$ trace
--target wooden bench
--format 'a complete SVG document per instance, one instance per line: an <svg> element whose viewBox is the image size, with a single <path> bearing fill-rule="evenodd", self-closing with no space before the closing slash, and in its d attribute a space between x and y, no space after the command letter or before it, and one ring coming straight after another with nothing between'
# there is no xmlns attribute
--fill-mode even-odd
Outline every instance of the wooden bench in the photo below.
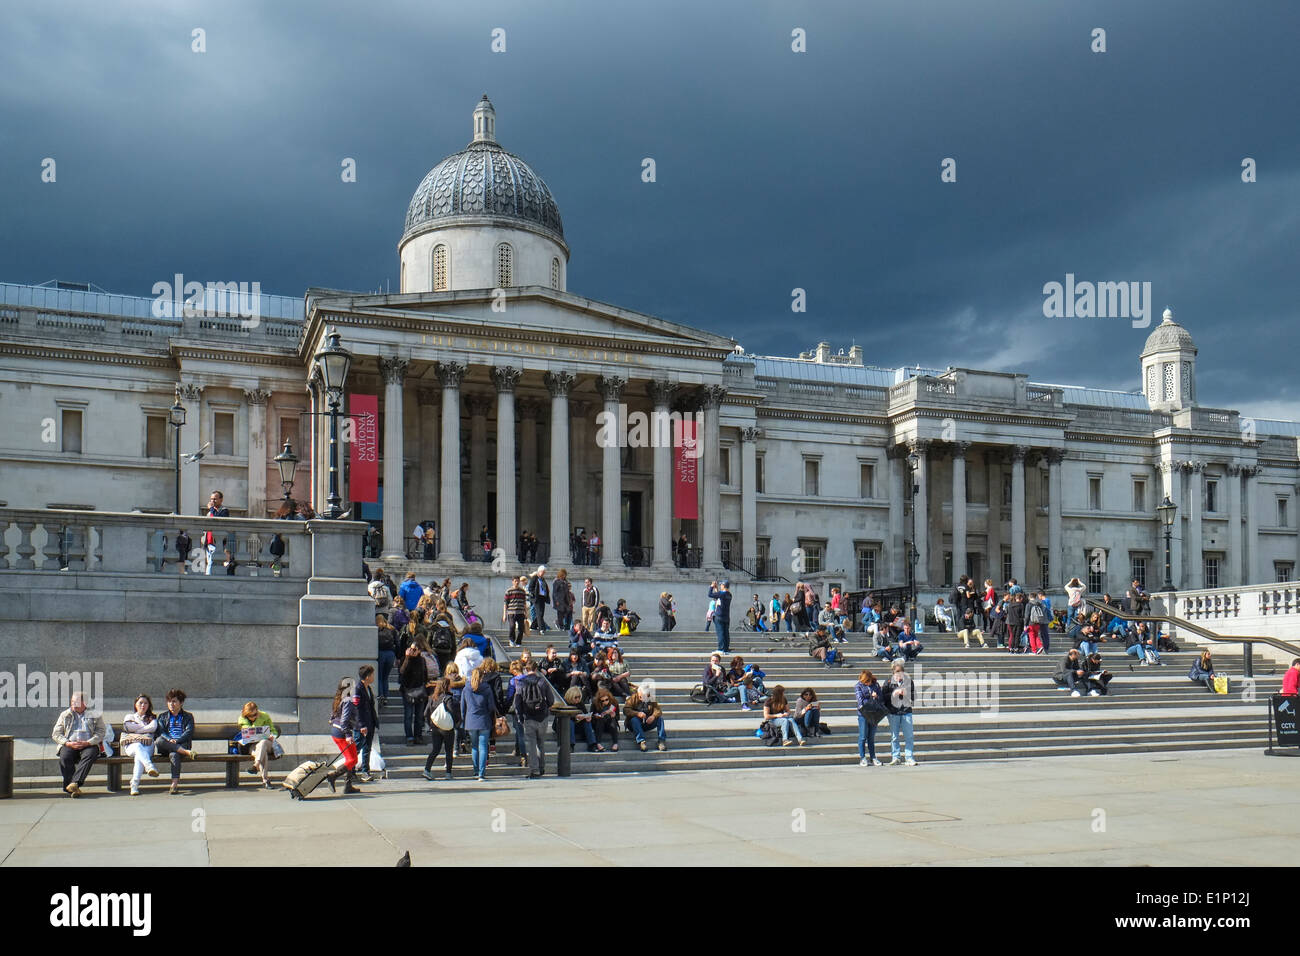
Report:
<svg viewBox="0 0 1300 956"><path fill-rule="evenodd" d="M226 768L226 788L238 788L241 764L251 764L253 756L240 754L195 752L194 759L184 763L224 763ZM236 737L240 730L238 723L196 723L192 742L207 741L221 741L227 745ZM111 757L101 757L95 764L104 764L107 769L107 789L111 792L119 792L122 788L122 768L134 766L134 757L120 753L121 749L116 739L113 744L119 755ZM155 762L169 759L162 755L155 754Z"/></svg>

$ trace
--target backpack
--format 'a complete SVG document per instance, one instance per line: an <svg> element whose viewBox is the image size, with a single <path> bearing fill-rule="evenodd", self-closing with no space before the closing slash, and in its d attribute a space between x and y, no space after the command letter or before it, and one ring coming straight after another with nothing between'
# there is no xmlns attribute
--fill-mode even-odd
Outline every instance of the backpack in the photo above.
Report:
<svg viewBox="0 0 1300 956"><path fill-rule="evenodd" d="M527 720L542 721L549 715L550 707L547 696L541 685L541 678L534 675L521 682L518 688L521 715Z"/></svg>
<svg viewBox="0 0 1300 956"><path fill-rule="evenodd" d="M275 557L281 557L286 552L285 544L279 533L273 535L268 547L269 553Z"/></svg>
<svg viewBox="0 0 1300 956"><path fill-rule="evenodd" d="M378 649L381 651L396 651L395 637L396 631L391 628L383 628L379 630L378 639Z"/></svg>
<svg viewBox="0 0 1300 956"><path fill-rule="evenodd" d="M1042 624L1046 619L1046 611L1040 603L1030 604L1028 615L1028 622L1031 624Z"/></svg>
<svg viewBox="0 0 1300 956"><path fill-rule="evenodd" d="M431 646L436 653L445 654L452 654L455 649L452 632L443 619L439 618L434 622Z"/></svg>
<svg viewBox="0 0 1300 956"><path fill-rule="evenodd" d="M368 590L374 600L375 607L381 609L388 608L391 603L391 596L389 591L382 581L374 581L368 586Z"/></svg>
<svg viewBox="0 0 1300 956"><path fill-rule="evenodd" d="M431 700L426 706L426 719L429 725L445 733L453 729L455 723L453 714L447 703L452 695L448 694L439 699L435 706Z"/></svg>

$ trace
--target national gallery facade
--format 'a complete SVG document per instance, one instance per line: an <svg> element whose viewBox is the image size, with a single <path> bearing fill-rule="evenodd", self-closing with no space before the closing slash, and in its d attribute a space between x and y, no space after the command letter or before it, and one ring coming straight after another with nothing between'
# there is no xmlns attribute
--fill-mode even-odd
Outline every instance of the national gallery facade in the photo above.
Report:
<svg viewBox="0 0 1300 956"><path fill-rule="evenodd" d="M413 193L400 242L400 293L366 295L312 288L302 299L262 295L255 321L209 312L159 315L158 301L55 286L0 285L0 509L62 508L169 513L174 509L177 451L204 455L179 467L180 512L197 515L217 488L233 516L266 517L280 505L283 490L275 459L287 442L300 458L291 494L323 511L328 495L329 416L318 355L332 330L353 358L341 399L344 416L364 397L376 403L377 492L372 503L351 500L350 445L339 444L341 506L379 529L380 557L406 556L417 522L437 528L436 563L448 567L479 556L481 529L512 556L524 531L539 539L539 559L568 565L573 534L599 535L603 562L671 572L684 534L693 566L767 578L834 575L850 589L905 584L914 539L917 583L934 590L961 573L1058 588L1072 575L1086 576L1091 591L1123 590L1134 576L1154 590L1165 585L1165 530L1155 508L1166 495L1177 506L1171 537L1172 582L1181 589L1293 580L1300 547L1296 510L1299 426L1197 404L1196 345L1168 311L1136 357L1133 393L1039 383L1011 371L868 367L857 347L845 353L824 343L797 357L748 355L730 338L582 297L567 289L569 250L556 200L529 164L497 144L494 109L485 96L473 112L473 141L435 165ZM694 499L684 510L670 442L597 442L601 412L623 422L636 413L702 417ZM7 524L0 537L12 549L19 530ZM184 425L170 424L175 403L185 408Z"/></svg>

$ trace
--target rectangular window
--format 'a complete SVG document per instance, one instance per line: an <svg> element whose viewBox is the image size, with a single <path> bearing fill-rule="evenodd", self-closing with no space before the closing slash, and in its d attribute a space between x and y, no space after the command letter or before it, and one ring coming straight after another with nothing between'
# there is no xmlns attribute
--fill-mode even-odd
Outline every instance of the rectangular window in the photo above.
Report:
<svg viewBox="0 0 1300 956"><path fill-rule="evenodd" d="M1207 480L1205 484L1205 509L1206 513L1214 513L1218 511L1218 482L1215 480Z"/></svg>
<svg viewBox="0 0 1300 956"><path fill-rule="evenodd" d="M764 455L756 455L755 484L755 493L760 494L765 493L765 480Z"/></svg>
<svg viewBox="0 0 1300 956"><path fill-rule="evenodd" d="M1289 497L1277 497L1277 526L1284 528L1289 527Z"/></svg>
<svg viewBox="0 0 1300 956"><path fill-rule="evenodd" d="M1050 472L1042 472L1040 483L1040 507L1045 508L1049 507L1050 499Z"/></svg>
<svg viewBox="0 0 1300 956"><path fill-rule="evenodd" d="M804 563L803 574L819 574L823 569L826 542L822 540L799 539L798 544L803 553Z"/></svg>
<svg viewBox="0 0 1300 956"><path fill-rule="evenodd" d="M755 572L757 576L764 577L768 577L773 576L774 572L770 567L770 539L764 538L758 538L755 545L756 549L756 565Z"/></svg>
<svg viewBox="0 0 1300 956"><path fill-rule="evenodd" d="M1218 588L1220 585L1220 559L1217 557L1206 556L1204 559L1204 586L1207 588Z"/></svg>
<svg viewBox="0 0 1300 956"><path fill-rule="evenodd" d="M1145 514L1147 510L1147 501L1146 496L1147 484L1145 479L1133 479L1133 503L1132 510L1136 513Z"/></svg>
<svg viewBox="0 0 1300 956"><path fill-rule="evenodd" d="M874 483L875 465L872 463L860 463L859 487L859 496L864 499L869 499L874 498Z"/></svg>
<svg viewBox="0 0 1300 956"><path fill-rule="evenodd" d="M1147 577L1148 557L1144 555L1131 555L1131 580L1136 580L1143 589L1147 589Z"/></svg>
<svg viewBox="0 0 1300 956"><path fill-rule="evenodd" d="M720 448L719 467L719 481L722 486L729 486L732 484L731 477L731 450L728 446Z"/></svg>
<svg viewBox="0 0 1300 956"><path fill-rule="evenodd" d="M1088 475L1088 506L1090 510L1099 511L1102 509L1102 477L1099 475Z"/></svg>
<svg viewBox="0 0 1300 956"><path fill-rule="evenodd" d="M944 569L943 578L945 587L951 587L953 584L953 556L951 551L944 551Z"/></svg>
<svg viewBox="0 0 1300 956"><path fill-rule="evenodd" d="M1003 551L1002 556L1001 567L1002 571L1000 583L1004 583L1010 580L1012 576L1012 556L1010 551Z"/></svg>
<svg viewBox="0 0 1300 956"><path fill-rule="evenodd" d="M1051 587L1051 573L1049 553L1046 549L1040 549L1039 555L1040 575L1039 573L1040 588L1046 590Z"/></svg>
<svg viewBox="0 0 1300 956"><path fill-rule="evenodd" d="M804 496L819 496L820 459L804 458Z"/></svg>
<svg viewBox="0 0 1300 956"><path fill-rule="evenodd" d="M82 453L82 438L83 414L81 410L67 409L61 409L61 450L66 453Z"/></svg>
<svg viewBox="0 0 1300 956"><path fill-rule="evenodd" d="M146 439L145 458L167 458L167 439L168 417L160 415L146 415Z"/></svg>
<svg viewBox="0 0 1300 956"><path fill-rule="evenodd" d="M1095 548L1085 550L1085 561L1088 568L1088 591L1093 594L1102 594L1107 591L1106 576L1106 562L1105 549Z"/></svg>
<svg viewBox="0 0 1300 956"><path fill-rule="evenodd" d="M872 589L875 585L876 550L874 548L859 546L856 553L857 562L857 590Z"/></svg>
<svg viewBox="0 0 1300 956"><path fill-rule="evenodd" d="M1291 583L1294 579L1294 564L1291 562L1275 562L1275 583Z"/></svg>
<svg viewBox="0 0 1300 956"><path fill-rule="evenodd" d="M235 455L234 444L234 435L235 417L234 413L216 412L213 417L213 429L212 452L214 456L231 456Z"/></svg>
<svg viewBox="0 0 1300 956"><path fill-rule="evenodd" d="M1002 475L1002 507L1010 507L1012 504L1012 477L1008 474Z"/></svg>

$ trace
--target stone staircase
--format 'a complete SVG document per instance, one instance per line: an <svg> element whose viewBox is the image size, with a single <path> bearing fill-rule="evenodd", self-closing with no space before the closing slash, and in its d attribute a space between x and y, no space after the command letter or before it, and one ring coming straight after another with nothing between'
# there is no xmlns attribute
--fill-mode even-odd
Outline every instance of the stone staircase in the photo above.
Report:
<svg viewBox="0 0 1300 956"><path fill-rule="evenodd" d="M1196 650L1162 654L1163 666L1127 666L1130 658L1103 645L1103 661L1115 676L1108 696L1073 698L1051 681L1068 644L1057 634L1049 656L1012 655L1000 650L964 649L954 635L923 634L926 649L909 671L920 665L918 693L937 706L918 706L915 717L916 758L925 761L1143 752L1154 753L1267 746L1266 696L1279 690L1283 666L1255 657L1255 701L1243 700L1239 659L1230 660L1231 694L1212 695L1186 678ZM814 687L822 703L822 720L834 732L802 746L770 747L753 735L762 718L761 709L743 713L737 704L702 705L688 698L717 642L711 633L642 631L621 640L634 682L652 677L665 714L669 751L640 753L630 735L620 731L620 752L589 753L580 741L573 754L573 773L623 773L672 770L752 768L776 763L795 766L850 764L857 761L853 684L864 666L883 679L889 664L869 657L865 634L849 634L849 643L840 646L850 665L829 669L807 656L804 639L782 644L754 632L732 631L732 653L761 662L769 689L782 683L792 701L804 687ZM390 774L415 775L428 751L403 746L400 700L394 694L382 714L381 736ZM986 695L996 674L995 707L954 696L951 684L936 684L936 675L983 675ZM489 775L520 775L512 737L499 741L498 754L489 761ZM877 730L877 752L888 760L888 727L883 720ZM468 773L469 757L457 757L455 774ZM554 737L548 750L548 774L555 771ZM528 645L536 654L546 645L545 638L533 638Z"/></svg>

